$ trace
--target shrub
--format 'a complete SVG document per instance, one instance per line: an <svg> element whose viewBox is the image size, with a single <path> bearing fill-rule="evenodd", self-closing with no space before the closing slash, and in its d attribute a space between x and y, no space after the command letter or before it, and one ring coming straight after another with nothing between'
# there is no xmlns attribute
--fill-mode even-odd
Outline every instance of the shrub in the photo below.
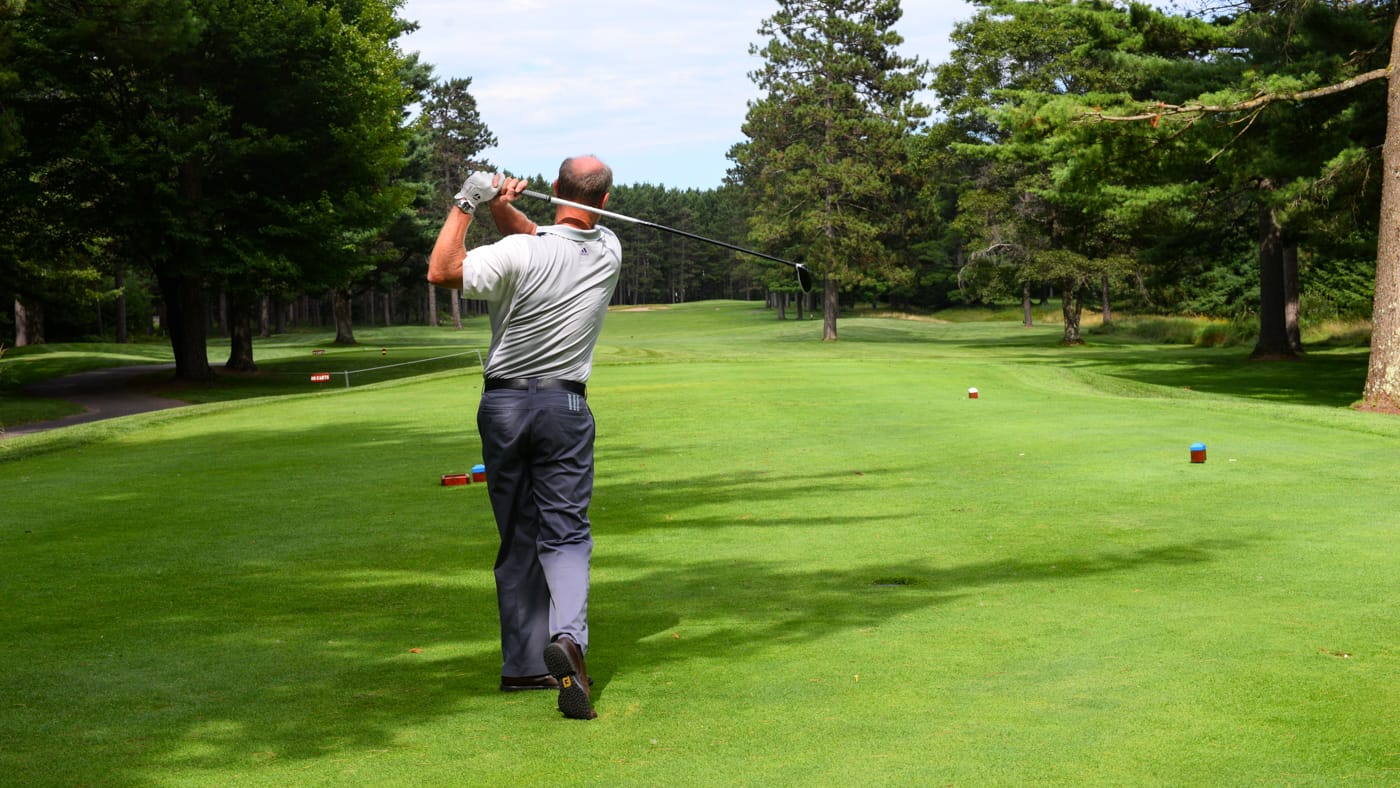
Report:
<svg viewBox="0 0 1400 788"><path fill-rule="evenodd" d="M1215 347L1226 346L1230 338L1230 329L1229 324L1223 321L1211 320L1200 326L1196 333L1194 344L1200 347Z"/></svg>
<svg viewBox="0 0 1400 788"><path fill-rule="evenodd" d="M1236 347L1253 344L1257 342L1259 334L1258 316L1253 314L1242 314L1232 317L1228 324L1226 338L1222 345L1226 347Z"/></svg>
<svg viewBox="0 0 1400 788"><path fill-rule="evenodd" d="M1193 344L1196 338L1197 328L1195 319L1182 317L1150 317L1131 320L1125 333L1159 344L1179 344L1186 345Z"/></svg>

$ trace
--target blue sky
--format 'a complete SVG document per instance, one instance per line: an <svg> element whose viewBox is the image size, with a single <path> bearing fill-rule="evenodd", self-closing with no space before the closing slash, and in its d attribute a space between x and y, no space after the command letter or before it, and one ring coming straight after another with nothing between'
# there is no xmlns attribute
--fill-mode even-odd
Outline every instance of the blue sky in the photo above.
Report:
<svg viewBox="0 0 1400 788"><path fill-rule="evenodd" d="M772 0L602 0L589 4L559 0L501 0L489 4L456 0L405 0L399 16L419 22L421 29L399 41L404 51L417 51L441 78L470 77L482 118L500 143L484 155L497 167L517 173L554 175L563 157L591 152L612 165L617 182L663 184L669 187L706 189L720 185L729 165L727 150L741 139L747 101L759 95L748 74L761 66L761 58L749 55L749 44L763 44L756 30L779 6ZM971 18L974 8L961 0L903 0L904 16L895 29L906 39L900 53L940 64L950 50L948 37L955 23Z"/></svg>

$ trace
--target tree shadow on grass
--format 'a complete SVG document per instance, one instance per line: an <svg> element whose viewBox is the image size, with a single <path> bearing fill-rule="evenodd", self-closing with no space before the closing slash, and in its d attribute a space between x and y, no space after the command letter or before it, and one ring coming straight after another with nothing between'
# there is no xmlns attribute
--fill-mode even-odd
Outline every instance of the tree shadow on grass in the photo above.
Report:
<svg viewBox="0 0 1400 788"><path fill-rule="evenodd" d="M606 584L596 590L595 625L620 645L605 650L612 663L599 660L594 671L603 687L615 672L664 670L692 659L722 659L737 664L753 654L786 644L815 643L837 633L876 626L924 608L947 604L979 588L1054 581L1069 582L1099 575L1134 572L1149 567L1195 565L1215 561L1220 553L1244 547L1244 542L1212 539L1143 549L1054 556L1032 561L1013 559L941 567L923 560L868 564L841 571L773 565L759 561L707 561L655 568L612 588ZM666 637L683 621L699 626L703 632ZM612 558L609 564L639 571L651 563Z"/></svg>
<svg viewBox="0 0 1400 788"><path fill-rule="evenodd" d="M1078 359L1076 366L1109 376L1157 386L1275 402L1330 407L1347 407L1360 399L1367 373L1368 351L1360 348L1311 354L1292 361L1260 361L1248 359L1247 352L1200 349L1180 351L1174 349L1147 356L1135 354L1125 358L1120 354Z"/></svg>
<svg viewBox="0 0 1400 788"><path fill-rule="evenodd" d="M146 785L158 775L218 779L276 761L305 761L400 748L406 731L448 720L480 734L502 724L551 724L556 716L549 700L501 695L495 687L500 663L491 573L496 539L483 489L437 487L428 471L447 453L465 455L458 435L387 423L358 425L350 441L339 424L155 440L127 450L130 463L84 485L82 516L0 533L7 550L4 639L26 647L0 657L2 770L17 781ZM1166 547L942 566L923 560L878 561L834 570L758 560L663 559L601 554L594 559L618 580L594 580L593 602L599 701L606 704L609 679L622 672L678 668L697 658L742 661L775 645L819 640L953 600L975 588L1131 572L1141 567L1204 563L1239 544L1203 540ZM704 473L659 485L605 480L600 495L645 498L632 510L639 521L612 526L617 537L642 537L661 513L703 502L721 514L688 513L666 529L751 528L757 540L768 523L738 524L728 512L758 495L783 512L786 500L809 496L829 475L776 472L742 474ZM186 495L142 495L144 475L184 468L194 477ZM785 526L823 525L848 520L840 511L809 509L772 519ZM683 621L706 621L708 630L676 641L665 634ZM258 447L272 456L263 467L249 460ZM880 592L891 580L902 586L897 594ZM412 488L412 496L381 493ZM211 444L229 453L210 456Z"/></svg>
<svg viewBox="0 0 1400 788"><path fill-rule="evenodd" d="M502 724L519 724L522 714L542 724L555 720L551 699L503 696L494 689L498 666L493 597L486 583L436 585L403 571L386 571L369 559L365 565L268 566L263 573L230 573L214 581L185 579L196 593L174 599L162 588L148 585L125 598L121 620L82 616L68 623L88 645L50 652L50 663L10 673L0 686L11 705L7 737L11 776L38 776L26 766L54 763L70 747L81 747L81 754L54 773L63 781L145 784L156 774L227 775L253 770L264 761L292 762L400 748L403 731L457 716L465 729L479 729L483 715ZM1198 542L1146 550L938 567L918 560L878 563L837 571L779 566L758 561L645 564L645 571L624 581L594 583L594 625L605 645L592 655L596 702L606 709L609 681L619 673L681 675L692 660L722 660L733 666L776 646L817 643L844 631L875 626L927 607L948 603L976 588L1132 572L1145 566L1203 564L1233 546L1226 542ZM57 710L48 696L61 683L82 688ZM450 575L482 571L441 560L427 571ZM682 622L699 622L705 631L669 638ZM644 562L613 558L614 568L641 569ZM897 594L879 590L894 579L902 586ZM445 540L438 553L452 553Z"/></svg>

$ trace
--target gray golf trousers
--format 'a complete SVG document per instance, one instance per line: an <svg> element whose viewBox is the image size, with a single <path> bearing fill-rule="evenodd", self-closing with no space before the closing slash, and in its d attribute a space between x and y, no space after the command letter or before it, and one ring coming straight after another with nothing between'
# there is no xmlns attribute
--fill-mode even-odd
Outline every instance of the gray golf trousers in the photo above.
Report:
<svg viewBox="0 0 1400 788"><path fill-rule="evenodd" d="M477 416L490 499L500 535L500 547L494 568L500 618L503 676L532 676L547 673L542 653L554 635L568 634L586 651L588 642L587 609L592 541L588 512L593 486L594 420L584 396L561 390L494 390L483 393Z"/></svg>

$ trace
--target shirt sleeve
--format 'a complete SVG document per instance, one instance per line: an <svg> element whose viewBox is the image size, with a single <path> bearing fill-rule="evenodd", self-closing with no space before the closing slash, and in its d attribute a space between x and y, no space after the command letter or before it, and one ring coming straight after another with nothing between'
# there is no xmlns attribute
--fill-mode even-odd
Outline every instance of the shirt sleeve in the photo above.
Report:
<svg viewBox="0 0 1400 788"><path fill-rule="evenodd" d="M509 287L519 266L528 260L528 249L525 244L526 236L512 235L490 245L474 248L468 252L463 263L463 294L489 300L496 300L505 289Z"/></svg>

